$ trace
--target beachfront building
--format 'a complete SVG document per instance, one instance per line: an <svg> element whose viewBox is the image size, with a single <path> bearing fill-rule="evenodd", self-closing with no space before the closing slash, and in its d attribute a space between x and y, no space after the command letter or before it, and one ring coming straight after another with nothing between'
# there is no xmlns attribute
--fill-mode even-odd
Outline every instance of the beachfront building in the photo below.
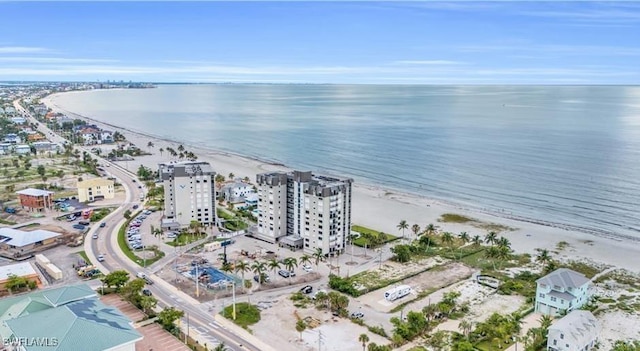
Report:
<svg viewBox="0 0 640 351"><path fill-rule="evenodd" d="M4 136L4 140L2 140L6 143L15 144L21 143L22 141L21 137L14 133L9 133Z"/></svg>
<svg viewBox="0 0 640 351"><path fill-rule="evenodd" d="M535 312L547 315L555 316L559 315L561 311L571 311L580 307L589 301L589 288L590 280L582 274L566 268L561 268L537 280Z"/></svg>
<svg viewBox="0 0 640 351"><path fill-rule="evenodd" d="M351 225L351 188L353 180L346 178L339 178L315 175L310 172L295 171L290 173L266 173L257 175L258 201L258 225L254 234L258 238L271 242L277 242L282 246L294 248L303 248L306 253L314 253L318 248L326 255L331 255L343 251Z"/></svg>
<svg viewBox="0 0 640 351"><path fill-rule="evenodd" d="M77 182L78 194L78 198L80 202L86 202L105 199L113 199L115 194L114 185L114 181L112 180L101 178L94 178Z"/></svg>
<svg viewBox="0 0 640 351"><path fill-rule="evenodd" d="M597 319L591 312L583 310L575 310L553 323L548 329L547 342L547 351L587 351L593 349L597 342L599 334L601 330L601 326Z"/></svg>
<svg viewBox="0 0 640 351"><path fill-rule="evenodd" d="M18 195L20 204L22 208L31 211L43 211L46 209L53 209L53 192L44 190L31 188L27 188L16 192Z"/></svg>
<svg viewBox="0 0 640 351"><path fill-rule="evenodd" d="M9 350L33 351L38 350L72 350L95 351L111 350L116 351L136 351L136 343L144 338L133 326L133 322L114 307L103 304L93 290L86 283L33 292L25 295L3 298L0 302L0 336L5 342L5 347L9 347L12 341L22 341L23 345Z"/></svg>
<svg viewBox="0 0 640 351"><path fill-rule="evenodd" d="M209 163L198 161L188 161L184 162L159 163L159 175L164 187L164 216L162 226L166 228L184 228L189 226L191 222L195 220L206 226L215 224L216 213L215 208L215 185L214 181L215 173Z"/></svg>
<svg viewBox="0 0 640 351"><path fill-rule="evenodd" d="M27 144L20 144L14 146L14 152L19 155L26 155L31 153L31 146Z"/></svg>
<svg viewBox="0 0 640 351"><path fill-rule="evenodd" d="M224 184L220 191L224 197L225 201L233 203L238 203L245 202L246 195L255 193L252 185L241 181L231 182L233 183Z"/></svg>

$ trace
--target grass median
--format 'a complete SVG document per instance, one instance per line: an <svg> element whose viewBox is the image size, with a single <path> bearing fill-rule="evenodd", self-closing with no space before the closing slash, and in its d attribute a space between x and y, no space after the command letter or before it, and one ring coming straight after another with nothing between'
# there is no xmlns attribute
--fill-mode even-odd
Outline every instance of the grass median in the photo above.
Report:
<svg viewBox="0 0 640 351"><path fill-rule="evenodd" d="M131 260L140 266L148 266L152 264L160 259L165 255L163 251L159 250L156 246L150 246L145 248L145 251L154 251L154 257L145 259L138 256L132 251L127 242L127 238L126 233L128 227L131 221L139 215L143 211L141 210L132 215L120 228L118 234L118 244L122 252Z"/></svg>

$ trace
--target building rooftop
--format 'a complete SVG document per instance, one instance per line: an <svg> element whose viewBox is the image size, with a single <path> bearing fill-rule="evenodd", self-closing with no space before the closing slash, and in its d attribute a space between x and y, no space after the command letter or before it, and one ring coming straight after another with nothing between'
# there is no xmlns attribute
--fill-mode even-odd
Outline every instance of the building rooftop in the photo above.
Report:
<svg viewBox="0 0 640 351"><path fill-rule="evenodd" d="M92 178L82 181L78 182L77 185L78 188L84 188L91 187L99 185L104 185L108 186L109 185L113 186L115 181L111 180L102 178Z"/></svg>
<svg viewBox="0 0 640 351"><path fill-rule="evenodd" d="M566 338L562 341L573 345L583 346L598 336L601 327L595 316L591 312L584 310L574 310L562 318L552 324L549 329L550 332L556 330L564 334Z"/></svg>
<svg viewBox="0 0 640 351"><path fill-rule="evenodd" d="M50 231L44 230L24 231L16 229L10 228L0 228L0 243L10 245L16 247L22 247L52 238L59 236L61 234Z"/></svg>
<svg viewBox="0 0 640 351"><path fill-rule="evenodd" d="M179 177L182 176L188 176L200 174L204 174L208 175L215 174L212 167L208 162L200 161L183 161L181 162L167 162L159 164L159 168L160 178L165 179L172 174Z"/></svg>
<svg viewBox="0 0 640 351"><path fill-rule="evenodd" d="M582 274L566 268L562 268L556 270L545 276L535 281L539 284L544 284L552 287L559 286L564 289L571 288L578 288L591 281Z"/></svg>
<svg viewBox="0 0 640 351"><path fill-rule="evenodd" d="M45 196L49 195L54 194L54 192L38 189L30 188L26 188L28 189L21 190L16 192L17 194L31 196ZM21 145L17 146L15 147L21 147L19 146Z"/></svg>
<svg viewBox="0 0 640 351"><path fill-rule="evenodd" d="M32 275L37 274L32 265L28 262L22 262L14 264L5 266L0 266L0 282L8 279L10 275L14 275L19 277Z"/></svg>
<svg viewBox="0 0 640 351"><path fill-rule="evenodd" d="M41 291L12 298L0 300L0 334L1 338L41 338L46 337L57 342L53 345L42 346L36 345L25 345L25 351L100 350L112 349L121 345L141 340L142 336L132 327L130 320L114 307L107 306L98 300L94 291L86 284L77 285Z"/></svg>

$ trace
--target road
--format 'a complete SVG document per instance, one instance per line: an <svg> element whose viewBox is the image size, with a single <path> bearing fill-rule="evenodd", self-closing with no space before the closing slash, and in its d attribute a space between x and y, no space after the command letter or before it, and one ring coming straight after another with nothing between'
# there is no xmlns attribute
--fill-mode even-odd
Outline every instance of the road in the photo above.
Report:
<svg viewBox="0 0 640 351"><path fill-rule="evenodd" d="M130 261L120 250L117 243L117 235L119 227L123 221L123 213L127 210L134 212L133 206L138 204L137 200L144 189L137 188L140 183L136 176L118 165L97 156L93 155L99 163L109 167L108 172L119 180L126 192L126 198L124 203L104 220L105 227L101 228L97 225L87 233L86 240L91 240L90 251L86 254L91 258L101 254L105 255L105 261L99 263L104 267L103 271L126 270L133 276L144 269ZM211 312L202 310L199 305L195 306L175 296L173 291L166 286L169 284L154 284L148 287L158 301L158 307L172 306L184 312L188 323L180 323L181 329L187 333L187 324L193 329L197 329L203 337L209 340L214 339L225 343L230 350L237 351L243 350L254 351L260 351L261 349L234 333L224 328L216 322ZM39 132L43 133L50 141L57 143L69 143L66 139L50 130L45 124L39 122L19 104L19 100L15 100L14 107L31 123L37 124ZM99 239L91 239L94 232L98 233ZM89 151L90 148L79 146L78 148L83 151ZM155 277L149 272L145 272L156 281L161 278Z"/></svg>

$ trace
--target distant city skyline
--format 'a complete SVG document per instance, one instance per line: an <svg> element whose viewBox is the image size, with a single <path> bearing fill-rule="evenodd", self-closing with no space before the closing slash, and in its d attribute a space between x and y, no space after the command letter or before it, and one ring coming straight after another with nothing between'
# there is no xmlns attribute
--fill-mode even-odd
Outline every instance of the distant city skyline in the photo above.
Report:
<svg viewBox="0 0 640 351"><path fill-rule="evenodd" d="M0 11L3 15L0 30L5 34L0 41L0 80L133 81L204 83L211 82L449 84L637 84L640 80L640 48L636 33L640 33L640 3L626 2L470 2L300 2L279 2L0 2Z"/></svg>

